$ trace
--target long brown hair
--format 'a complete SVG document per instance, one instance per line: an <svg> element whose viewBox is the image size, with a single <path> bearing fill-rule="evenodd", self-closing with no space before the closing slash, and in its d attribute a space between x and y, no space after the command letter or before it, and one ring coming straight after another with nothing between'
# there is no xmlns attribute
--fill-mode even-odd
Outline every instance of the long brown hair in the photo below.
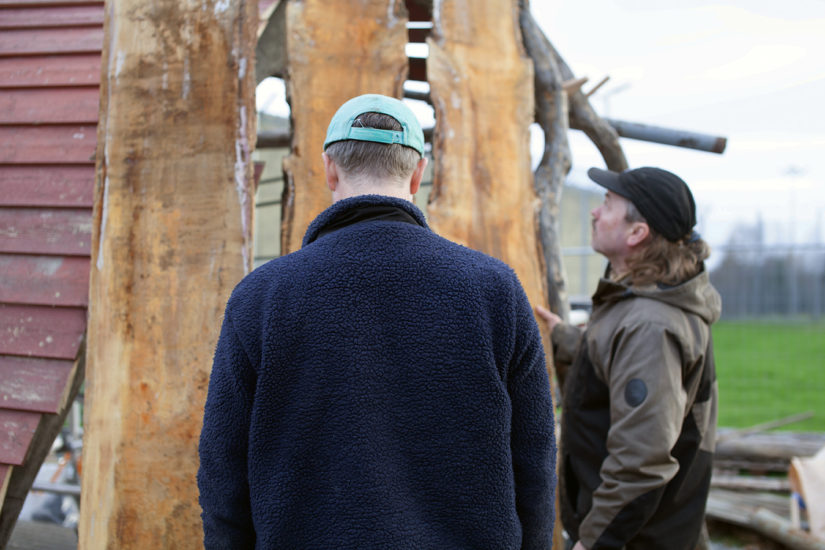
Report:
<svg viewBox="0 0 825 550"><path fill-rule="evenodd" d="M710 256L710 246L700 238L690 243L688 236L676 242L671 242L651 228L647 241L641 249L626 259L627 270L621 277L629 277L633 286L646 286L652 284L660 283L671 286L677 285L697 275L702 270L704 260ZM628 202L626 221L647 223L632 203Z"/></svg>

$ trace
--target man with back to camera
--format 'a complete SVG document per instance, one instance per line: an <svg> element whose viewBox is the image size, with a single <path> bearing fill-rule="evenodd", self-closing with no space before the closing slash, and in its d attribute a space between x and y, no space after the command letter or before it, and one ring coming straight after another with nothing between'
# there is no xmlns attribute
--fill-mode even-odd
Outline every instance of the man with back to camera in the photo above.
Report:
<svg viewBox="0 0 825 550"><path fill-rule="evenodd" d="M436 236L412 201L426 167L423 132L412 111L400 100L372 94L353 98L340 107L329 125L322 158L334 203L309 225L301 249L261 266L239 283L228 302L211 374L200 443L199 488L206 548L385 549L551 548L554 517L555 453L553 408L540 335L531 308L513 270L499 261Z"/></svg>
<svg viewBox="0 0 825 550"><path fill-rule="evenodd" d="M604 203L592 211L592 248L610 261L594 295L592 315L583 333L544 308L536 308L550 326L556 363L572 362L564 386L560 475L560 500L563 525L578 549L694 549L701 530L711 474L717 411L717 391L710 325L718 319L722 308L719 294L710 284L703 262L709 255L709 247L693 229L696 222L695 203L689 188L678 176L658 168L645 167L619 173L593 168L587 172L591 179L607 189Z"/></svg>

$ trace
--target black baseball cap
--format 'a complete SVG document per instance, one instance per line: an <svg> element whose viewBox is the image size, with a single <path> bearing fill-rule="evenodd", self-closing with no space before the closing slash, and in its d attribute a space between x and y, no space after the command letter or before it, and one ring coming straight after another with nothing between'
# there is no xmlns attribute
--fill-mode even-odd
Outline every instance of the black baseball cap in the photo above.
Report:
<svg viewBox="0 0 825 550"><path fill-rule="evenodd" d="M588 169L588 176L596 183L614 192L630 201L644 218L652 229L673 243L689 236L696 223L695 203L691 191L682 179L669 171L653 167L642 167L618 172L596 168Z"/></svg>

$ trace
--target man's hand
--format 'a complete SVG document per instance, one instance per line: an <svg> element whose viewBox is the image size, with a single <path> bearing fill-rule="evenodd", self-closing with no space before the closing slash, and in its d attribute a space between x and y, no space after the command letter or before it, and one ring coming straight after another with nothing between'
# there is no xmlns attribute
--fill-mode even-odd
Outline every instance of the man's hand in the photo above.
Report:
<svg viewBox="0 0 825 550"><path fill-rule="evenodd" d="M572 550L587 550L579 540L575 545Z"/></svg>
<svg viewBox="0 0 825 550"><path fill-rule="evenodd" d="M539 316L547 322L551 335L556 325L562 322L562 318L547 309L541 306L536 306L536 310Z"/></svg>

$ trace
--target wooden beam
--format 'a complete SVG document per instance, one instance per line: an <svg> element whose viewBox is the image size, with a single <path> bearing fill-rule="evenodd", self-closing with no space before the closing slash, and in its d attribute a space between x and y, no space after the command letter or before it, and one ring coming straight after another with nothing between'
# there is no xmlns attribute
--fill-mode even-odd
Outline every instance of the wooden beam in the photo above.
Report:
<svg viewBox="0 0 825 550"><path fill-rule="evenodd" d="M106 4L92 248L84 450L83 503L79 529L79 548L200 548L202 533L196 481L198 443L211 362L225 304L233 287L252 267L253 165L251 155L255 137L254 52L258 14L256 1L125 0Z"/></svg>
<svg viewBox="0 0 825 550"><path fill-rule="evenodd" d="M292 153L284 162L286 175L284 209L281 236L281 250L283 255L299 248L307 226L321 211L331 204L331 198L325 184L321 155L328 122L339 106L352 97L365 93L379 93L400 98L407 73L407 58L405 53L407 13L402 3L392 0L307 0L287 3L286 21L288 62L287 94L290 101L293 123Z"/></svg>

